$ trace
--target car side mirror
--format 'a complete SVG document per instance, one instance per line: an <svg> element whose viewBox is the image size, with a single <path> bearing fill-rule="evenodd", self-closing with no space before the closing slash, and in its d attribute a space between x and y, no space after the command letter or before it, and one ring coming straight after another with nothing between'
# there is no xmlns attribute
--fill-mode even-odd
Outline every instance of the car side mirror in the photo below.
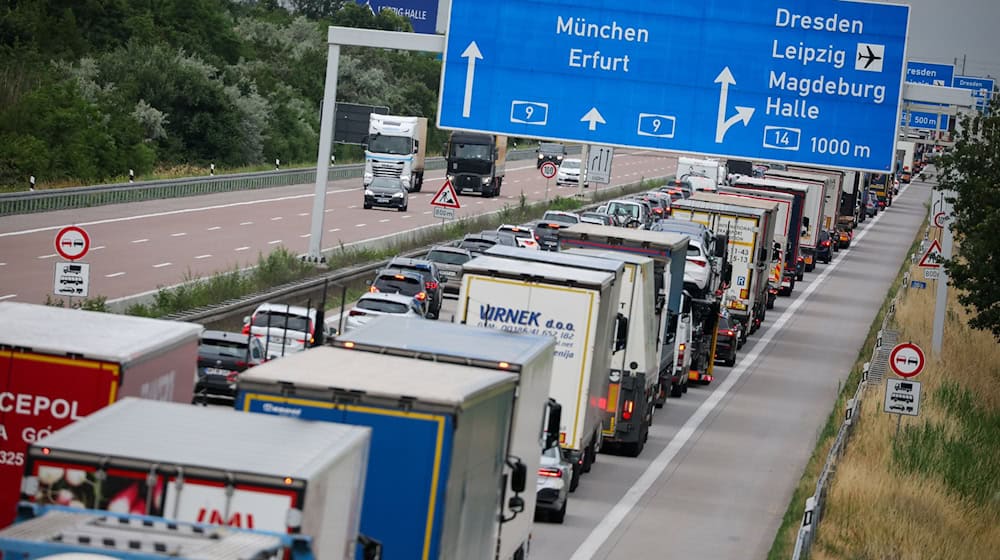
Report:
<svg viewBox="0 0 1000 560"><path fill-rule="evenodd" d="M368 279L364 281L367 286L371 286L373 283L373 281L371 279Z"/></svg>

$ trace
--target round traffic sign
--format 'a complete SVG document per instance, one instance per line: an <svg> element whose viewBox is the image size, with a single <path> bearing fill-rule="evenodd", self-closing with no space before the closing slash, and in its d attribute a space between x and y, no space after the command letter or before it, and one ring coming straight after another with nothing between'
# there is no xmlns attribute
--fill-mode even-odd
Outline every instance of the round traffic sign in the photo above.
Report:
<svg viewBox="0 0 1000 560"><path fill-rule="evenodd" d="M70 260L77 260L83 258L89 250L90 246L90 239L87 233L82 228L75 226L68 226L61 229L57 234L55 238L55 247L58 254L65 259Z"/></svg>
<svg viewBox="0 0 1000 560"><path fill-rule="evenodd" d="M546 162L541 165L540 170L541 174L547 179L551 179L556 175L557 171L557 166L552 162Z"/></svg>
<svg viewBox="0 0 1000 560"><path fill-rule="evenodd" d="M939 212L934 215L933 220L934 225L939 228L943 228L946 220L945 216L946 216L944 212Z"/></svg>
<svg viewBox="0 0 1000 560"><path fill-rule="evenodd" d="M915 344L911 343L902 343L895 346L890 353L889 358L889 364L892 371L901 377L906 378L914 377L922 371L925 363L925 357L921 348Z"/></svg>

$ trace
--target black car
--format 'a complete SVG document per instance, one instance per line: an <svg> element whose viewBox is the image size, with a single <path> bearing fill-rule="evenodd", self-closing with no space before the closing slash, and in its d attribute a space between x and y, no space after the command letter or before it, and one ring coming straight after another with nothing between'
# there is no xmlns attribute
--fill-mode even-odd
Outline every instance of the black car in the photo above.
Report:
<svg viewBox="0 0 1000 560"><path fill-rule="evenodd" d="M728 316L723 314L719 317L715 357L715 361L721 361L723 365L731 367L736 363L738 347L739 347L739 332L733 321Z"/></svg>
<svg viewBox="0 0 1000 560"><path fill-rule="evenodd" d="M491 247L497 244L514 247L519 246L514 235L508 232L498 232L494 230L486 230L476 234L467 234L459 244L459 248L466 249L475 255L483 253Z"/></svg>
<svg viewBox="0 0 1000 560"><path fill-rule="evenodd" d="M833 247L832 248L833 239L829 231L821 230L819 233L818 242L816 247L815 258L817 262L830 263L832 259Z"/></svg>
<svg viewBox="0 0 1000 560"><path fill-rule="evenodd" d="M388 264L388 268L407 270L418 272L424 276L425 289L428 299L428 305L427 318L438 319L443 301L443 285L448 282L435 262L428 260L403 257L395 257Z"/></svg>
<svg viewBox="0 0 1000 560"><path fill-rule="evenodd" d="M365 186L364 193L364 209L370 209L376 206L382 207L395 208L402 213L408 210L408 192L406 188L398 178L380 177L375 177L372 182Z"/></svg>
<svg viewBox="0 0 1000 560"><path fill-rule="evenodd" d="M522 227L532 229L536 237L541 250L552 251L558 251L559 246L558 235L559 230L569 225L550 220L537 220L539 221L530 222L526 224L522 224Z"/></svg>
<svg viewBox="0 0 1000 560"><path fill-rule="evenodd" d="M199 341L197 365L197 381L195 387L196 402L206 402L215 398L230 399L235 398L237 376L247 369L264 361L264 350L262 342L256 336L235 332L207 330L202 333Z"/></svg>
<svg viewBox="0 0 1000 560"><path fill-rule="evenodd" d="M541 143L537 151L537 156L536 169L540 168L545 162L552 162L558 167L567 154L566 146L558 143Z"/></svg>
<svg viewBox="0 0 1000 560"><path fill-rule="evenodd" d="M419 271L393 268L385 268L378 271L369 288L369 292L397 293L413 297L423 304L425 316L430 311L430 304L425 285L425 275Z"/></svg>

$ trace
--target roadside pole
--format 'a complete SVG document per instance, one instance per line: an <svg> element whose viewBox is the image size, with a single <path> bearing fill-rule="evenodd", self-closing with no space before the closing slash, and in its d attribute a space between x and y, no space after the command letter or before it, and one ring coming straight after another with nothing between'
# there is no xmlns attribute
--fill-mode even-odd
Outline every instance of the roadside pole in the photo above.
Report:
<svg viewBox="0 0 1000 560"><path fill-rule="evenodd" d="M947 303L947 296L948 276L946 268L942 266L939 270L939 275L936 286L936 296L932 335L932 352L934 356L940 358L942 349L944 322ZM942 246L941 254L944 259L951 259L953 252L953 236L950 226L951 216L953 209L947 198L955 196L954 191L944 191L942 195L942 210L945 214L945 218L942 222L941 234Z"/></svg>
<svg viewBox="0 0 1000 560"><path fill-rule="evenodd" d="M584 199L584 188L587 178L587 164L589 156L589 144L583 144L579 178L578 187L578 198Z"/></svg>

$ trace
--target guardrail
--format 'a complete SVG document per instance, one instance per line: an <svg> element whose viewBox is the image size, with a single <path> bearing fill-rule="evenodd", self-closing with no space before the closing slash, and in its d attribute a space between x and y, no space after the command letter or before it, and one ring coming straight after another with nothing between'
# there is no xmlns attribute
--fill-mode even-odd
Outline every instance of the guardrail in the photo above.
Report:
<svg viewBox="0 0 1000 560"><path fill-rule="evenodd" d="M853 396L847 403L843 420L816 484L814 494L806 499L805 509L800 527L798 532L792 559L799 560L808 557L817 527L821 519L825 504L826 495L836 470L837 462L842 456L860 414L862 396L866 388L880 386L888 365L889 353L895 344L897 333L888 328L896 310L896 305L908 286L909 276L908 271L903 277L900 289L889 305L876 338L871 360L864 364L862 377Z"/></svg>
<svg viewBox="0 0 1000 560"><path fill-rule="evenodd" d="M187 178L156 180L122 184L109 184L0 194L0 217L5 216L100 206L246 190L251 190L314 183L316 176L316 167L269 171ZM330 167L329 180L360 178L363 173L364 164L351 164ZM513 150L508 153L509 162L534 158L535 150ZM441 156L426 159L426 170L444 169L446 163Z"/></svg>

